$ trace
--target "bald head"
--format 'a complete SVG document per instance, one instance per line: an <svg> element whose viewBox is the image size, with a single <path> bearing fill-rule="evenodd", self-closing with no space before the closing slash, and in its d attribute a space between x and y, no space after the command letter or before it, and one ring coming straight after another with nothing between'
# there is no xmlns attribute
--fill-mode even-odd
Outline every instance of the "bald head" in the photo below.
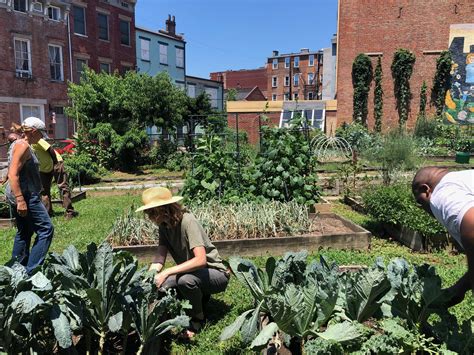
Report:
<svg viewBox="0 0 474 355"><path fill-rule="evenodd" d="M448 169L431 166L432 167L425 167L418 170L413 179L412 184L412 190L415 191L422 185L425 184L429 186L433 189L438 183L442 178L445 175L450 171L446 170Z"/></svg>
<svg viewBox="0 0 474 355"><path fill-rule="evenodd" d="M430 200L431 194L434 189L439 182L449 171L447 169L436 167L425 167L418 170L413 179L412 184L412 191L416 201L421 207L429 213L431 213L430 204Z"/></svg>

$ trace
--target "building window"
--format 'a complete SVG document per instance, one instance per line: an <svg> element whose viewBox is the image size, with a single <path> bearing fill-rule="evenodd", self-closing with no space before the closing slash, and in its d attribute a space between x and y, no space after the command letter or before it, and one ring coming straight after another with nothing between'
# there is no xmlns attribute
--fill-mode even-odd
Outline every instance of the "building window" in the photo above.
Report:
<svg viewBox="0 0 474 355"><path fill-rule="evenodd" d="M294 68L298 68L299 66L299 57L294 57Z"/></svg>
<svg viewBox="0 0 474 355"><path fill-rule="evenodd" d="M278 69L278 59L276 58L274 58L272 62L272 69Z"/></svg>
<svg viewBox="0 0 474 355"><path fill-rule="evenodd" d="M150 40L148 39L140 38L141 57L142 60L150 61Z"/></svg>
<svg viewBox="0 0 474 355"><path fill-rule="evenodd" d="M87 60L83 59L76 59L76 82L79 83L87 65Z"/></svg>
<svg viewBox="0 0 474 355"><path fill-rule="evenodd" d="M295 74L293 78L293 82L294 86L299 86L299 74Z"/></svg>
<svg viewBox="0 0 474 355"><path fill-rule="evenodd" d="M74 33L77 34L86 36L86 25L85 8L80 7L76 6L73 6L74 27Z"/></svg>
<svg viewBox="0 0 474 355"><path fill-rule="evenodd" d="M218 107L217 102L217 93L218 89L216 88L212 88L206 87L205 90L206 94L208 95L210 99L211 105L213 108L217 108Z"/></svg>
<svg viewBox="0 0 474 355"><path fill-rule="evenodd" d="M314 66L314 55L309 55L309 64L307 65L311 66Z"/></svg>
<svg viewBox="0 0 474 355"><path fill-rule="evenodd" d="M308 84L312 84L314 77L314 73L308 73Z"/></svg>
<svg viewBox="0 0 474 355"><path fill-rule="evenodd" d="M284 82L284 86L289 86L290 82L290 78L289 76L285 76Z"/></svg>
<svg viewBox="0 0 474 355"><path fill-rule="evenodd" d="M21 118L21 122L22 122L27 118L32 116L35 117L40 118L44 123L44 106L38 105L21 104L20 107Z"/></svg>
<svg viewBox="0 0 474 355"><path fill-rule="evenodd" d="M120 27L121 44L124 45L130 46L130 22L122 20L120 20L119 28Z"/></svg>
<svg viewBox="0 0 474 355"><path fill-rule="evenodd" d="M122 1L121 4L121 6L125 8L129 8L129 4L126 2Z"/></svg>
<svg viewBox="0 0 474 355"><path fill-rule="evenodd" d="M99 39L104 40L109 40L108 18L108 16L104 14L98 13L98 23Z"/></svg>
<svg viewBox="0 0 474 355"><path fill-rule="evenodd" d="M159 46L160 60L160 64L164 64L167 65L168 63L168 52L167 54L168 48L168 46L169 45L160 43Z"/></svg>
<svg viewBox="0 0 474 355"><path fill-rule="evenodd" d="M28 4L27 0L14 0L14 10L19 12L23 12L25 13L27 12Z"/></svg>
<svg viewBox="0 0 474 355"><path fill-rule="evenodd" d="M290 57L285 57L285 68L289 68L290 66Z"/></svg>
<svg viewBox="0 0 474 355"><path fill-rule="evenodd" d="M284 96L284 101L288 101L289 99L289 93L285 93Z"/></svg>
<svg viewBox="0 0 474 355"><path fill-rule="evenodd" d="M297 94L299 93L294 93L293 95L293 99L296 100L298 100L299 95Z"/></svg>
<svg viewBox="0 0 474 355"><path fill-rule="evenodd" d="M176 67L183 68L184 68L184 49L182 48L176 47Z"/></svg>
<svg viewBox="0 0 474 355"><path fill-rule="evenodd" d="M309 92L308 95L308 100L313 100L314 96L313 92Z"/></svg>
<svg viewBox="0 0 474 355"><path fill-rule="evenodd" d="M104 72L110 74L110 63L100 63L100 72Z"/></svg>
<svg viewBox="0 0 474 355"><path fill-rule="evenodd" d="M54 21L60 21L60 8L52 6L51 6L49 7L48 8L48 15L49 19L53 20Z"/></svg>
<svg viewBox="0 0 474 355"><path fill-rule="evenodd" d="M278 84L277 78L278 77L274 76L272 78L272 87L277 87L277 82Z"/></svg>
<svg viewBox="0 0 474 355"><path fill-rule="evenodd" d="M31 67L31 48L29 40L15 38L14 41L15 55L15 59L16 75L19 77L31 77L32 72Z"/></svg>
<svg viewBox="0 0 474 355"><path fill-rule="evenodd" d="M272 101L277 101L277 94L272 94Z"/></svg>
<svg viewBox="0 0 474 355"><path fill-rule="evenodd" d="M33 12L42 13L43 11L43 4L40 2L33 2L31 7ZM1 0L0 3L2 2Z"/></svg>
<svg viewBox="0 0 474 355"><path fill-rule="evenodd" d="M192 98L195 98L196 96L196 85L192 84L188 84L187 89L187 95Z"/></svg>
<svg viewBox="0 0 474 355"><path fill-rule="evenodd" d="M62 52L62 48L59 46L53 45L49 45L48 48L49 58L50 72L50 76L51 80L58 81L63 81L63 67Z"/></svg>

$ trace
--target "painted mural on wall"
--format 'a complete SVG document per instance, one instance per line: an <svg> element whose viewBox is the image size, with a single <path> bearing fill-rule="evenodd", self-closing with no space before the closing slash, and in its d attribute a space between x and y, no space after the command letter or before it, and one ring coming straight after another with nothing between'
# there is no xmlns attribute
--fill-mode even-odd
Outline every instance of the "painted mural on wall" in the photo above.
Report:
<svg viewBox="0 0 474 355"><path fill-rule="evenodd" d="M474 24L456 24L450 26L450 31L449 48L452 54L453 62L451 70L452 77L450 91L449 89L446 95L444 116L452 123L461 124L474 124Z"/></svg>

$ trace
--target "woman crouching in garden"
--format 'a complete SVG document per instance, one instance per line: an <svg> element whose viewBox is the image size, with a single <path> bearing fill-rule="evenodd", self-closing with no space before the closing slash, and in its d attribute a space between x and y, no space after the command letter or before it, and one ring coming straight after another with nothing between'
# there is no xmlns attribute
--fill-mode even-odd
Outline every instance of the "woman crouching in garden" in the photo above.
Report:
<svg viewBox="0 0 474 355"><path fill-rule="evenodd" d="M169 189L162 187L156 187L145 190L142 195L144 205L136 211L144 211L150 220L159 226L159 243L157 255L154 263L150 266L150 270L158 271L154 279L158 288L176 288L181 297L188 300L192 306L190 313L191 319L191 327L186 331L186 336L190 338L202 327L205 319L203 305L209 298L211 294L222 292L226 289L230 275L217 250L210 240L202 227L193 215L177 202L183 198L179 196L173 196ZM163 269L168 251L177 265Z"/></svg>

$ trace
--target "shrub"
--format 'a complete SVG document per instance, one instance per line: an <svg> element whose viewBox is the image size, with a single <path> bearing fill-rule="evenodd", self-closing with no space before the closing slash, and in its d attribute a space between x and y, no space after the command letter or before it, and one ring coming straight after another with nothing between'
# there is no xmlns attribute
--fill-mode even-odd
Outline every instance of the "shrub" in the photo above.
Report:
<svg viewBox="0 0 474 355"><path fill-rule="evenodd" d="M165 167L169 159L172 155L176 153L177 149L177 144L173 140L165 139L160 139L150 150L148 154L149 163L153 164L160 168Z"/></svg>
<svg viewBox="0 0 474 355"><path fill-rule="evenodd" d="M375 136L371 135L369 131L366 127L359 123L355 122L349 124L345 123L340 127L336 129L336 136L343 138L350 144L353 149L359 151L357 152L362 152L369 148L373 146L374 140L376 139Z"/></svg>
<svg viewBox="0 0 474 355"><path fill-rule="evenodd" d="M192 161L191 155L189 153L180 151L176 151L168 157L167 162L166 160L165 168L169 170L170 171L187 171L191 169Z"/></svg>
<svg viewBox="0 0 474 355"><path fill-rule="evenodd" d="M316 163L316 158L310 149L310 145L305 136L300 117L290 121L290 128L276 128L262 127L262 137L263 141L262 148L255 162L255 169L250 173L251 179L254 183L252 190L254 194L271 200L282 201L294 200L301 204L313 204L319 199L320 189L317 184Z"/></svg>
<svg viewBox="0 0 474 355"><path fill-rule="evenodd" d="M422 137L426 138L433 139L437 137L437 134L439 122L435 119L429 118L424 115L420 115L417 120L416 123L415 128L413 133L415 137Z"/></svg>
<svg viewBox="0 0 474 355"><path fill-rule="evenodd" d="M81 184L88 184L95 183L100 181L100 176L102 172L103 172L99 166L92 158L89 154L83 153L74 154L68 155L65 161L65 169L68 174L69 178L74 185Z"/></svg>
<svg viewBox="0 0 474 355"><path fill-rule="evenodd" d="M392 224L398 226L404 226L410 229L418 232L427 237L433 236L438 234L445 233L445 229L437 221L416 205L410 186L401 183L388 186L372 186L364 192L362 196L367 212L377 220L381 222Z"/></svg>

